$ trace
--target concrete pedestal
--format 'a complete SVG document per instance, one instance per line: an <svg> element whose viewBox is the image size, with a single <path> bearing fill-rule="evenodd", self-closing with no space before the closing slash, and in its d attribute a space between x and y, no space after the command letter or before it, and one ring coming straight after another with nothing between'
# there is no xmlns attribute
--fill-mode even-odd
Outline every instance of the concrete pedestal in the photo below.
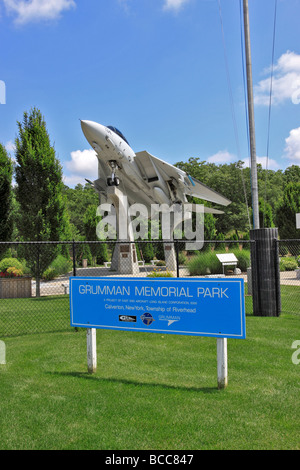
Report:
<svg viewBox="0 0 300 470"><path fill-rule="evenodd" d="M122 192L115 185L107 188L107 198L114 206L116 211L117 233L117 242L114 249L111 266L111 270L119 274L139 275L139 268L134 238L130 223L130 218L128 215L128 208L127 199Z"/></svg>

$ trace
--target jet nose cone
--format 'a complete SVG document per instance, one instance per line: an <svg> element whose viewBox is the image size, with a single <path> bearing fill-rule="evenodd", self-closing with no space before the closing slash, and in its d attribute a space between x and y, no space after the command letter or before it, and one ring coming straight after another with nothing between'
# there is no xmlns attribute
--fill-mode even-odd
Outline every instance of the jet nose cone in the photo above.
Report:
<svg viewBox="0 0 300 470"><path fill-rule="evenodd" d="M95 143L99 145L101 144L101 142L105 141L105 137L106 133L105 131L105 127L95 122L87 120L81 120L81 127L84 134L86 138L93 148L95 148Z"/></svg>
<svg viewBox="0 0 300 470"><path fill-rule="evenodd" d="M81 127L84 133L84 134L89 133L95 131L97 125L98 124L92 121L86 120L80 120L81 124Z"/></svg>

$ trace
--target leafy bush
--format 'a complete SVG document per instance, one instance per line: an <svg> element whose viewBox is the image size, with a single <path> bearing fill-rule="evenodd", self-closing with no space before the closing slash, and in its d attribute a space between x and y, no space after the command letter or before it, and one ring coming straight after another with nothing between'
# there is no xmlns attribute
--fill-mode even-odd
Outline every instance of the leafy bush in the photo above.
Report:
<svg viewBox="0 0 300 470"><path fill-rule="evenodd" d="M58 255L52 263L51 262L50 268L54 269L58 274L59 275L65 274L69 272L72 268L72 264L71 260L66 258L62 255L60 255L62 254Z"/></svg>
<svg viewBox="0 0 300 470"><path fill-rule="evenodd" d="M194 257L191 260L188 264L188 267L191 275L222 274L222 265L218 259L216 255L219 254L217 250L213 252L200 252ZM246 272L248 267L250 266L250 250L242 250L236 249L232 251L235 255L238 261L236 267L242 270L242 272Z"/></svg>
<svg viewBox="0 0 300 470"><path fill-rule="evenodd" d="M188 264L188 268L191 276L192 275L221 274L222 272L222 266L217 257L216 256L215 252L205 251L207 252L201 252L196 256L192 258Z"/></svg>
<svg viewBox="0 0 300 470"><path fill-rule="evenodd" d="M77 245L76 250L76 259L77 263L81 265L83 259L87 259L87 261L88 265L92 265L93 261L91 252L90 247L88 244L80 244L82 245Z"/></svg>
<svg viewBox="0 0 300 470"><path fill-rule="evenodd" d="M43 274L42 277L43 280L48 281L53 280L56 276L57 278L58 274L56 270L54 268L50 267L46 269Z"/></svg>
<svg viewBox="0 0 300 470"><path fill-rule="evenodd" d="M284 256L288 254L288 249L286 245L282 245L280 242L279 247L279 252L280 256Z"/></svg>
<svg viewBox="0 0 300 470"><path fill-rule="evenodd" d="M23 274L22 263L16 258L4 258L0 263L0 272L4 272L7 271L8 268L15 268L18 270L22 271L22 275Z"/></svg>
<svg viewBox="0 0 300 470"><path fill-rule="evenodd" d="M242 272L246 272L248 267L250 267L250 250L244 250L246 249L242 250L233 250L233 252L237 259L238 259L237 268L241 269Z"/></svg>
<svg viewBox="0 0 300 470"><path fill-rule="evenodd" d="M147 277L155 277L153 278L162 277L162 278L169 277L173 277L173 274L171 272L167 271L163 272L159 271L160 272L154 271L153 272L147 275Z"/></svg>
<svg viewBox="0 0 300 470"><path fill-rule="evenodd" d="M12 278L19 277L23 276L23 273L21 269L18 269L14 267L10 267L5 271L1 271L0 273L0 277L3 278Z"/></svg>
<svg viewBox="0 0 300 470"><path fill-rule="evenodd" d="M187 259L185 255L183 254L185 253L179 252L178 256L179 264L182 265L186 264Z"/></svg>
<svg viewBox="0 0 300 470"><path fill-rule="evenodd" d="M293 258L282 258L280 261L280 271L292 271L298 268L298 264L296 260Z"/></svg>
<svg viewBox="0 0 300 470"><path fill-rule="evenodd" d="M56 277L68 273L72 268L72 262L68 259L63 256L64 255L59 254L51 264L44 272L42 276L42 279L47 281L52 280Z"/></svg>
<svg viewBox="0 0 300 470"><path fill-rule="evenodd" d="M159 261L158 261L155 263L157 267L158 266L165 266L166 264L166 262L162 260L161 260Z"/></svg>
<svg viewBox="0 0 300 470"><path fill-rule="evenodd" d="M103 263L108 261L109 259L107 245L107 244L102 243L104 244L97 245L96 256L96 260L97 264L103 264Z"/></svg>
<svg viewBox="0 0 300 470"><path fill-rule="evenodd" d="M153 245L150 243L146 243L142 245L140 245L140 250L142 253L143 258L146 263L150 262L153 259L154 255Z"/></svg>

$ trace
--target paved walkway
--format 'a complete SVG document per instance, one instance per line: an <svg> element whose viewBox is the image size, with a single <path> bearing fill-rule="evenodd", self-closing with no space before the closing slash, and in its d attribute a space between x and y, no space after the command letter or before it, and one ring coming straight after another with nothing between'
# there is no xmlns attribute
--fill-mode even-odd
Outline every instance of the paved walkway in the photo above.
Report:
<svg viewBox="0 0 300 470"><path fill-rule="evenodd" d="M40 290L42 296L49 295L59 295L69 293L69 278L74 273L68 273L68 274L55 279L51 281L41 281ZM101 267L95 268L78 268L76 271L77 276L88 277L127 277L127 275L121 275L111 271L109 268ZM300 286L300 279L297 279L295 271L280 272L280 284L283 285ZM149 273L153 272L153 267L151 266L140 267L140 273L138 277L146 277ZM185 268L180 268L180 278L189 277L188 272ZM242 278L247 282L247 274L227 276L225 277L227 278L231 277ZM32 296L35 296L36 282L32 280ZM174 273L175 277L176 273Z"/></svg>

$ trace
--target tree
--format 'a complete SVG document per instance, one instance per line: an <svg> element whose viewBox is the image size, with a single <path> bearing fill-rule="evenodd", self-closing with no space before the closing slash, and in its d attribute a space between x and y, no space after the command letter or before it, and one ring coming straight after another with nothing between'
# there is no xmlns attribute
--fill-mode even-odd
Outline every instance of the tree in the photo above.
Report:
<svg viewBox="0 0 300 470"><path fill-rule="evenodd" d="M271 205L262 198L259 198L259 211L260 227L263 228L270 228L274 227L273 218L273 214Z"/></svg>
<svg viewBox="0 0 300 470"><path fill-rule="evenodd" d="M209 240L214 240L216 235L215 222L214 216L212 214L206 213L208 214L204 214L204 241ZM207 250L212 247L210 243L204 243L203 250Z"/></svg>
<svg viewBox="0 0 300 470"><path fill-rule="evenodd" d="M300 182L300 169L299 165L292 165L285 170L284 173L285 184L292 183Z"/></svg>
<svg viewBox="0 0 300 470"><path fill-rule="evenodd" d="M290 183L286 186L284 190L284 194L282 203L277 210L276 215L276 222L278 227L279 235L281 239L292 239L299 238L299 230L296 229L296 213L300 213L300 182L296 183Z"/></svg>
<svg viewBox="0 0 300 470"><path fill-rule="evenodd" d="M175 165L180 168L206 185L218 192L232 201L228 207L213 205L218 209L224 210L224 215L216 217L216 228L218 232L226 233L234 230L244 231L249 228L249 222L247 208L251 203L250 176L249 168L243 168L243 162L239 161L235 163L218 165L201 161L197 158L190 158L187 163L180 162ZM205 200L204 205L209 205Z"/></svg>
<svg viewBox="0 0 300 470"><path fill-rule="evenodd" d="M11 159L10 159L4 146L0 144L0 241L7 241L11 240L13 230L13 226L11 214L12 210L12 175L13 169ZM0 247L0 256L6 249Z"/></svg>
<svg viewBox="0 0 300 470"><path fill-rule="evenodd" d="M218 251L225 251L225 242L223 243L218 243L215 245L215 249ZM222 233L218 233L216 237L216 240L220 241L224 241L225 239L224 234Z"/></svg>
<svg viewBox="0 0 300 470"><path fill-rule="evenodd" d="M22 123L18 122L19 135L16 139L16 158L17 162L16 171L16 198L19 205L19 213L17 219L18 232L22 241L58 241L68 239L69 221L63 195L62 168L51 145L45 122L40 110L33 108L30 113L24 112ZM39 278L55 257L58 249L53 245L38 246L36 253L28 246L24 248L24 255L31 270L37 281L37 296L39 296Z"/></svg>
<svg viewBox="0 0 300 470"><path fill-rule="evenodd" d="M82 184L77 184L74 188L70 188L65 185L63 190L67 200L67 209L70 216L70 221L72 225L73 229L74 239L78 239L86 235L84 226L83 215L89 205L99 205L99 196L91 185L90 186L87 182L84 187Z"/></svg>
<svg viewBox="0 0 300 470"><path fill-rule="evenodd" d="M83 221L85 233L85 237L87 241L97 241L98 239L96 230L97 226L101 219L101 217L96 215L97 209L97 205L93 204L89 204L87 208L84 215ZM90 244L90 249L92 256L94 266L97 262L100 264L105 263L103 262L108 261L108 257L107 246L105 243L100 243L98 244Z"/></svg>

